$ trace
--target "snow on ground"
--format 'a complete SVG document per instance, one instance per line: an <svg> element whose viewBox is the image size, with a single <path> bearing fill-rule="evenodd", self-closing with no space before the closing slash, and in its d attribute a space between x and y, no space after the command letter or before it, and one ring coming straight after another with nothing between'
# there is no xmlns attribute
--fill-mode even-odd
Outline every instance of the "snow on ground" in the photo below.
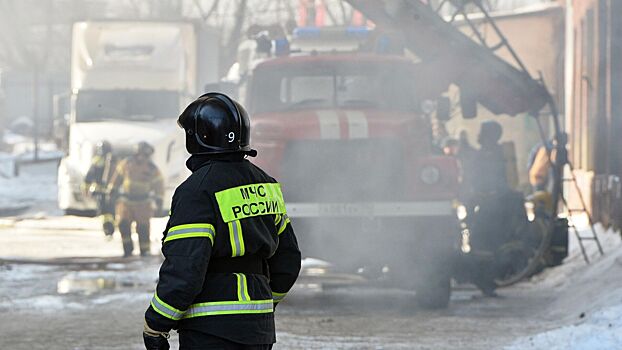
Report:
<svg viewBox="0 0 622 350"><path fill-rule="evenodd" d="M52 313L62 309L76 311L87 310L94 306L103 306L117 302L130 303L135 302L146 303L151 298L158 274L158 259L135 260L122 264L111 264L103 268L98 268L91 270L79 270L79 266L73 267L78 270L70 271L72 267L58 265L45 266L26 264L18 264L0 265L0 312L33 312ZM120 271L118 265L124 266Z"/></svg>
<svg viewBox="0 0 622 350"><path fill-rule="evenodd" d="M569 349L580 350L609 350L622 348L622 304L615 306L605 308L594 313L576 324L566 326L517 341L516 343L505 349L510 350L546 349L549 350L565 350Z"/></svg>
<svg viewBox="0 0 622 350"><path fill-rule="evenodd" d="M56 206L57 194L56 176L57 172L57 163L52 161L47 161L42 163L24 165L20 167L19 175L15 177L10 176L8 177L0 176L0 214L14 210L31 207L31 212L44 212L47 214L61 214Z"/></svg>
<svg viewBox="0 0 622 350"><path fill-rule="evenodd" d="M0 152L0 216L7 215L14 215L31 207L31 212L44 212L48 214L57 214L61 212L56 208L57 194L56 178L58 162L63 155L62 151L58 150L56 144L49 142L39 142L36 162L34 162L34 144L31 138L9 133L3 140L9 145L10 153Z"/></svg>
<svg viewBox="0 0 622 350"><path fill-rule="evenodd" d="M583 241L591 263L586 265L580 252L576 238L571 231L571 253L562 266L545 271L530 282L538 286L550 289L559 296L549 306L546 311L550 317L559 319L561 327L531 336L518 339L505 350L534 349L574 349L579 350L622 349L622 281L619 277L622 273L622 246L619 234L610 230L605 232L598 224L596 228L606 255L600 257L595 242ZM589 234L586 228L582 228L581 235Z"/></svg>
<svg viewBox="0 0 622 350"><path fill-rule="evenodd" d="M15 302L8 301L0 302L0 310L3 309L14 312L18 310L24 310L50 313L61 310L83 310L87 309L87 305L74 302L60 296L54 295L40 295L34 297L26 298L22 298Z"/></svg>
<svg viewBox="0 0 622 350"><path fill-rule="evenodd" d="M0 220L0 257L6 258L43 259L71 257L119 257L123 254L121 238L119 232L115 232L111 241L106 239L101 229L101 221L97 218L93 218L66 216L54 216L38 219ZM151 253L159 256L161 244L160 238L166 223L166 218L153 218L151 222ZM133 235L135 251L137 255L138 246L137 235Z"/></svg>

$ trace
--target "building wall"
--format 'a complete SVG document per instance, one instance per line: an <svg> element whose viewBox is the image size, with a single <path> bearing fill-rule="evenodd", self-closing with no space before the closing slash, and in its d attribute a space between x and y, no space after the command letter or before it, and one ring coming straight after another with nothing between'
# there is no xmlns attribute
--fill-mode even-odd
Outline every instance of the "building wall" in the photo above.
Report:
<svg viewBox="0 0 622 350"><path fill-rule="evenodd" d="M566 9L566 18L569 23L566 28L567 42L566 61L569 66L566 72L566 126L569 136L570 159L576 169L576 175L596 220L606 224L619 222L621 218L620 203L620 177L622 173L622 139L619 134L622 130L622 81L622 21L616 14L622 13L622 0L566 0L562 2ZM576 191L568 187L566 191L569 198L576 203Z"/></svg>

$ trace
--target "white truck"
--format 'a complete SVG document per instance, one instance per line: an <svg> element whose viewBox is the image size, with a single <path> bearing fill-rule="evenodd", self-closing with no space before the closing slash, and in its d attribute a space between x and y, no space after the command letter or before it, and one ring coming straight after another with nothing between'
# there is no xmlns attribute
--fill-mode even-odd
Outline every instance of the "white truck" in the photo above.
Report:
<svg viewBox="0 0 622 350"><path fill-rule="evenodd" d="M112 143L114 156L120 159L130 154L134 146L141 141L149 142L155 148L154 161L163 175L166 189L164 209L168 209L173 190L187 175L184 163L187 156L184 146L184 135L176 125L176 119L184 106L195 98L205 84L218 80L218 36L216 32L193 23L185 22L100 21L75 23L73 27L71 62L71 94L54 101L59 105L65 104L65 110L61 112L62 107L56 107L57 115L56 125L60 125L62 143L67 155L61 160L58 172L58 206L67 213L90 212L96 208L96 203L84 195L81 189L83 179L90 165L95 145L103 139Z"/></svg>

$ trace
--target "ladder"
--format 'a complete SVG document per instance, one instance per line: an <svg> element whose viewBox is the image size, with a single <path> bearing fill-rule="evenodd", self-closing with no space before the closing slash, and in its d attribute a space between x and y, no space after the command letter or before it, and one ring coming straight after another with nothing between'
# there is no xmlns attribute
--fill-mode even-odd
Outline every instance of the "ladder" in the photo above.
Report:
<svg viewBox="0 0 622 350"><path fill-rule="evenodd" d="M439 0L435 9L432 1L428 1L427 5L445 21L448 23L455 23L459 17L467 24L471 31L472 35L476 37L480 45L493 53L501 49L507 50L515 64L517 69L529 77L529 72L522 61L485 7L482 0ZM478 22L485 25L489 25L499 41L495 44L489 45L487 41L485 32L480 28L478 28ZM452 14L448 19L443 16L441 12L445 5L452 7ZM472 5L480 12L474 16L470 16L466 10L466 5ZM480 17L475 20L471 17Z"/></svg>
<svg viewBox="0 0 622 350"><path fill-rule="evenodd" d="M578 185L573 166L571 162L567 161L565 165L569 168L570 177L564 177L563 182L572 182L574 188L578 196L580 207L578 208L573 208L569 207L566 197L562 195L561 199L568 214L568 228L574 232L580 247L582 255L586 263L589 264L590 262L588 255L587 255L583 241L594 241L598 248L600 255L604 255L603 249L595 229L591 214L587 209L583 195ZM588 235L581 234L572 220L573 214L585 214L588 220L589 227L590 229Z"/></svg>

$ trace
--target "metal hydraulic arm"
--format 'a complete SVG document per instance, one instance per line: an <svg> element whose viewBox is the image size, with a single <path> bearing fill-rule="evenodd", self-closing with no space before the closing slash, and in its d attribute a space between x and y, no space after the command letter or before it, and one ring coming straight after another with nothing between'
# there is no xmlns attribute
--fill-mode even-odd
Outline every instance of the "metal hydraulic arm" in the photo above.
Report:
<svg viewBox="0 0 622 350"><path fill-rule="evenodd" d="M460 87L462 96L470 96L493 113L513 115L526 112L535 114L549 102L547 89L537 80L532 78L519 61L517 68L496 55L492 49L471 39L449 22L445 20L430 6L418 0L346 0L383 30L401 34L406 47L420 58L436 72L435 79L446 85L453 83Z"/></svg>

